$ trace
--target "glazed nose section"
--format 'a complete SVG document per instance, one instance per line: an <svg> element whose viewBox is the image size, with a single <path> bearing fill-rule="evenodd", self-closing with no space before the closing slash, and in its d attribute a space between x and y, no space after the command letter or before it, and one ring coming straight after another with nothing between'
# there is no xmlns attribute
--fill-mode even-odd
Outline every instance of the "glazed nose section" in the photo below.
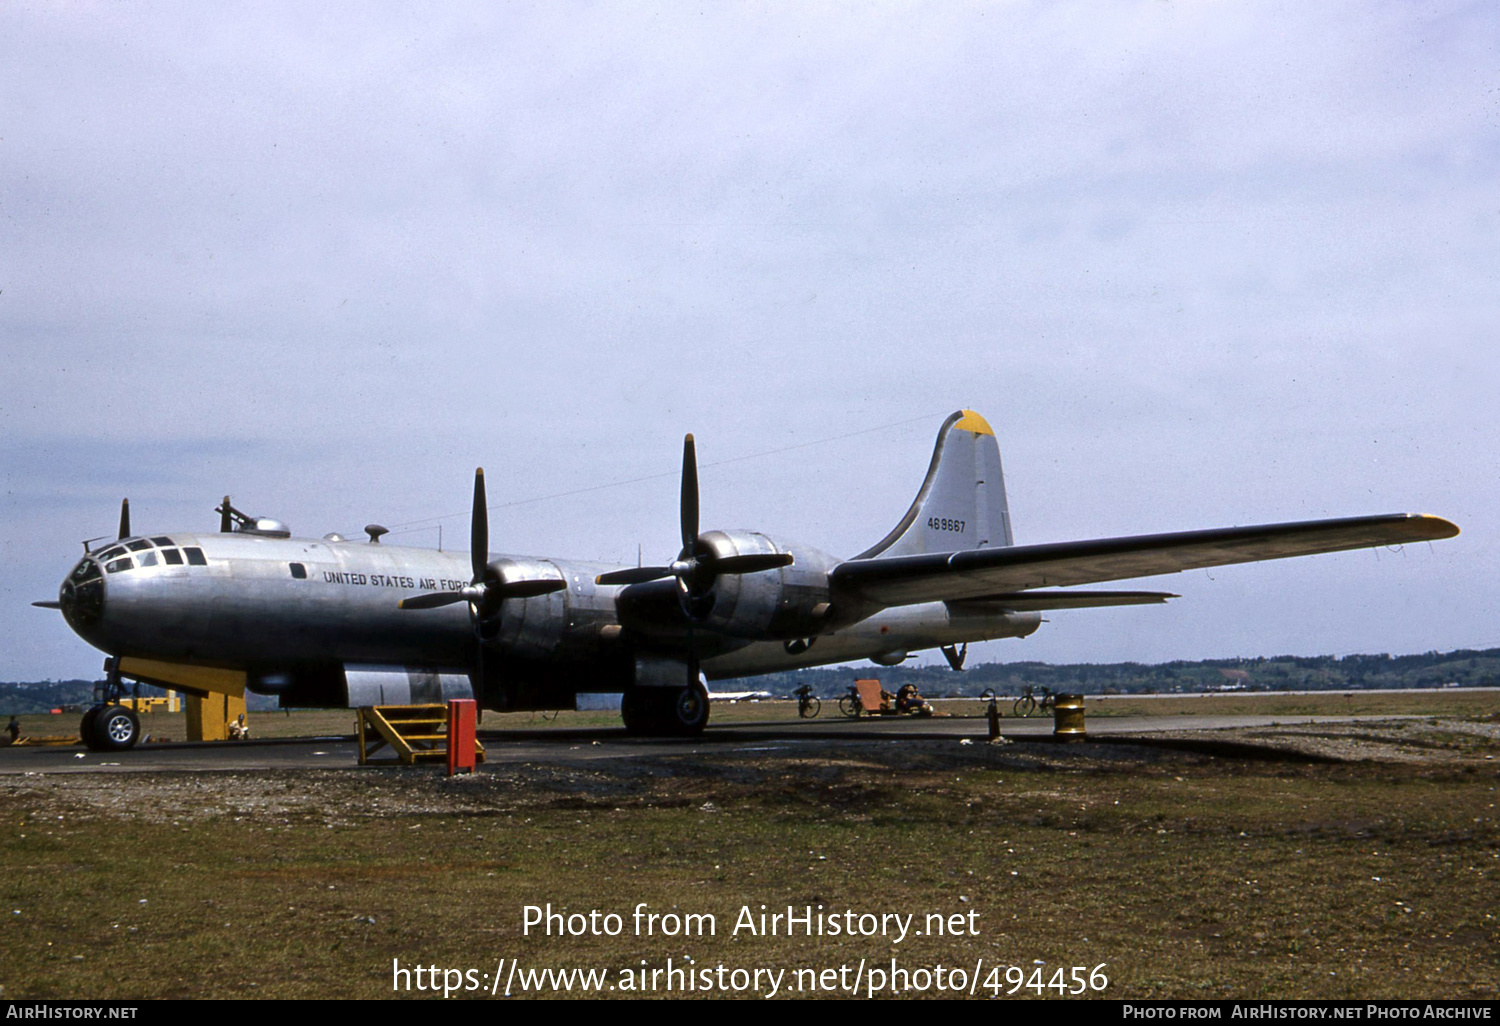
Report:
<svg viewBox="0 0 1500 1026"><path fill-rule="evenodd" d="M104 586L103 573L98 563L90 558L84 558L62 584L59 595L59 604L66 620L77 632L96 624L104 612Z"/></svg>

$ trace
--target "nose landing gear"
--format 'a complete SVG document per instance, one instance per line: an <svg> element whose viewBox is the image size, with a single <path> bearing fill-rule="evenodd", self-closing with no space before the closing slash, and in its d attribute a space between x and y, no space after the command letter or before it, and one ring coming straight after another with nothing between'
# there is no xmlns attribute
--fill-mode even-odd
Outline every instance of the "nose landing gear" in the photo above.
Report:
<svg viewBox="0 0 1500 1026"><path fill-rule="evenodd" d="M139 719L134 710L119 703L127 691L118 672L110 659L108 679L96 689L96 704L84 713L80 725L80 738L91 751L112 752L130 749L140 740L141 732Z"/></svg>
<svg viewBox="0 0 1500 1026"><path fill-rule="evenodd" d="M83 736L84 743L93 751L121 751L133 747L140 738L140 723L135 711L120 705L108 705L90 710L94 714L90 723L91 736Z"/></svg>

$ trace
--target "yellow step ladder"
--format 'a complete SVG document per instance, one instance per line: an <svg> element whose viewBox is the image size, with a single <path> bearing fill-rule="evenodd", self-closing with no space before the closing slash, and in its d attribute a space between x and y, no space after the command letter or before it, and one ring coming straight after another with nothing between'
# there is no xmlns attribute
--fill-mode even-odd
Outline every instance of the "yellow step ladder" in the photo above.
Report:
<svg viewBox="0 0 1500 1026"><path fill-rule="evenodd" d="M440 704L424 705L397 705L360 707L357 721L358 737L360 749L359 762L363 766L372 762L371 756L384 746L390 746L401 764L414 765L420 762L446 762L448 738L448 707ZM484 762L484 749L476 739L475 744L475 762Z"/></svg>

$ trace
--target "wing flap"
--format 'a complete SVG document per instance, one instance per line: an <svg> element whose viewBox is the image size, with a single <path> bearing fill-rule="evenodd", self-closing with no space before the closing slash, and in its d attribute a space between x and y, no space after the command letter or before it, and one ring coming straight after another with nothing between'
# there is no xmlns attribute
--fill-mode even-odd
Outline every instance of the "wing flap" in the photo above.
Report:
<svg viewBox="0 0 1500 1026"><path fill-rule="evenodd" d="M1457 526L1440 517L1418 514L1384 515L1024 546L1016 546L846 561L832 572L834 588L860 600L891 606L943 600L980 599L992 595L1159 575L1209 567L1453 537L1459 533Z"/></svg>

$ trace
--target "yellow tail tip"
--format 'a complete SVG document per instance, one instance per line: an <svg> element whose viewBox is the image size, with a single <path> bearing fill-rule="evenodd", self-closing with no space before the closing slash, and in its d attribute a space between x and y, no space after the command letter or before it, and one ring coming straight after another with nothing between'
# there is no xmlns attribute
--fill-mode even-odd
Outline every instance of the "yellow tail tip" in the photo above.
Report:
<svg viewBox="0 0 1500 1026"><path fill-rule="evenodd" d="M961 419L954 424L954 428L969 431L976 434L994 435L994 431L985 419L975 411L964 409Z"/></svg>

